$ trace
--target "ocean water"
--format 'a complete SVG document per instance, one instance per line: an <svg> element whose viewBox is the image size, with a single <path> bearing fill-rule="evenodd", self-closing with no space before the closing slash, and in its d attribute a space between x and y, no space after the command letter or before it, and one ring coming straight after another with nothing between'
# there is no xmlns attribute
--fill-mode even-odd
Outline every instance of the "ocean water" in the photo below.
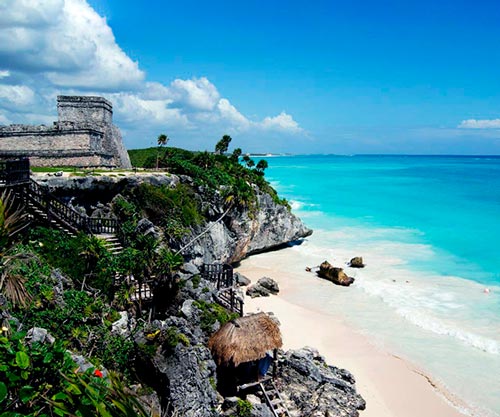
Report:
<svg viewBox="0 0 500 417"><path fill-rule="evenodd" d="M414 156L350 156L310 155L267 158L270 166L265 174L281 196L288 199L293 209L315 232L304 244L290 249L296 252L295 261L313 267L326 259L342 267L357 280L347 289L335 286L329 289L308 287L306 298L303 293L295 295L303 302L332 313L341 313L347 322L395 354L410 360L438 383L468 404L467 412L472 415L500 416L500 157ZM357 270L347 267L346 262L353 256L363 256L367 267Z"/></svg>

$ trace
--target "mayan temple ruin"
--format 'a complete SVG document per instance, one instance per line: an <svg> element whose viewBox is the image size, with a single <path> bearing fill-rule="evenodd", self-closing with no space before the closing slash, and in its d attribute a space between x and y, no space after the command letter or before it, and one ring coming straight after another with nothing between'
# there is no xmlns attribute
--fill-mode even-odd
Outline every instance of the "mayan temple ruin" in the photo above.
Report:
<svg viewBox="0 0 500 417"><path fill-rule="evenodd" d="M8 126L0 126L0 158L21 157L29 157L32 166L61 166L123 168L131 168L130 160L122 141L120 130L112 122L112 103L102 97L90 96L57 96L58 121L51 126L41 125L36 126L16 124Z"/></svg>

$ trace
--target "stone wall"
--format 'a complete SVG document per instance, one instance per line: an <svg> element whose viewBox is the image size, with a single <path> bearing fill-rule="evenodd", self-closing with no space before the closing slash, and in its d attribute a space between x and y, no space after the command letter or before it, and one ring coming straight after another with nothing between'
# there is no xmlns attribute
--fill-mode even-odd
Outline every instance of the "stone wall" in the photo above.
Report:
<svg viewBox="0 0 500 417"><path fill-rule="evenodd" d="M118 167L125 168L131 168L131 164L126 150L123 144L120 131L112 122L112 104L102 97L58 96L58 109L59 121L50 126L42 125L38 126L20 125L0 126L0 157L23 156L29 156L33 166Z"/></svg>
<svg viewBox="0 0 500 417"><path fill-rule="evenodd" d="M90 96L58 96L58 102L57 106L58 112L58 118L60 122L71 122L84 125L86 124L95 125L112 125L112 103L102 97Z"/></svg>
<svg viewBox="0 0 500 417"><path fill-rule="evenodd" d="M100 143L102 142L104 136L102 132L86 129L80 129L60 130L55 128L39 129L34 129L30 126L21 126L15 131L3 131L1 135L1 147L2 151L8 150L21 151L27 151L31 154L36 151L45 150L49 152L84 150L87 151L101 151Z"/></svg>

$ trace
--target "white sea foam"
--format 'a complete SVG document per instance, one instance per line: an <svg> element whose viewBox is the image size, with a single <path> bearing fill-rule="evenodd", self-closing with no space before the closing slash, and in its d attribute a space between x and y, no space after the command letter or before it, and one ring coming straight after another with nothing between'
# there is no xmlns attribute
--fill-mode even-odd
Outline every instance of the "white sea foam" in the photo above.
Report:
<svg viewBox="0 0 500 417"><path fill-rule="evenodd" d="M416 310L401 307L397 309L397 313L413 324L423 329L431 331L437 334L452 337L465 344L487 353L496 355L500 354L500 342L484 337L480 335L465 331L449 324L444 323L437 318Z"/></svg>
<svg viewBox="0 0 500 417"><path fill-rule="evenodd" d="M317 207L317 205L316 204L308 203L302 201L296 200L290 200L289 202L292 209L297 211L302 210L307 207Z"/></svg>
<svg viewBox="0 0 500 417"><path fill-rule="evenodd" d="M487 296L483 293L483 286L460 277L446 276L410 270L407 266L409 261L426 260L436 255L433 248L425 244L386 240L391 233L403 241L405 236L415 235L415 231L408 229L375 228L362 230L352 227L344 227L333 231L318 231L312 241L296 249L309 261L320 263L324 258L337 265L345 264L353 256L361 253L368 266L363 271L347 268L348 274L356 278L355 287L386 305L401 318L419 328L439 335L452 338L463 344L493 355L500 355L500 337L495 337L495 330L482 325L482 321L489 319L484 314L494 313L494 301L490 312L478 314L474 311L477 305L484 304ZM498 293L500 289L493 287L491 293ZM362 234L365 240L360 239Z"/></svg>

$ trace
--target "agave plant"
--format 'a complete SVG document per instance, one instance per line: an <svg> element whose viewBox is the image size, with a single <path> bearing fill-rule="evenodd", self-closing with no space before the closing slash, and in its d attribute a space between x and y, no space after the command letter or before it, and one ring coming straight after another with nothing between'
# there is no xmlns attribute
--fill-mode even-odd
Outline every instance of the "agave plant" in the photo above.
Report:
<svg viewBox="0 0 500 417"><path fill-rule="evenodd" d="M28 262L37 258L33 255L28 253L20 252L21 253L11 254L4 256L0 259L0 290L11 303L14 307L18 306L25 307L29 304L32 298L26 288L26 278L21 275L17 272L16 264L20 262Z"/></svg>
<svg viewBox="0 0 500 417"><path fill-rule="evenodd" d="M28 224L26 213L21 206L17 206L15 202L14 195L11 189L5 189L0 196L0 253L7 248L7 246L12 236L24 229Z"/></svg>
<svg viewBox="0 0 500 417"><path fill-rule="evenodd" d="M22 253L8 256L4 254L13 235L19 232L28 225L27 217L22 207L16 206L14 199L14 195L10 189L5 189L0 196L0 291L9 299L13 306L20 306L25 307L29 302L31 298L25 287L26 279L14 270L13 266L15 260L23 260L28 256Z"/></svg>

